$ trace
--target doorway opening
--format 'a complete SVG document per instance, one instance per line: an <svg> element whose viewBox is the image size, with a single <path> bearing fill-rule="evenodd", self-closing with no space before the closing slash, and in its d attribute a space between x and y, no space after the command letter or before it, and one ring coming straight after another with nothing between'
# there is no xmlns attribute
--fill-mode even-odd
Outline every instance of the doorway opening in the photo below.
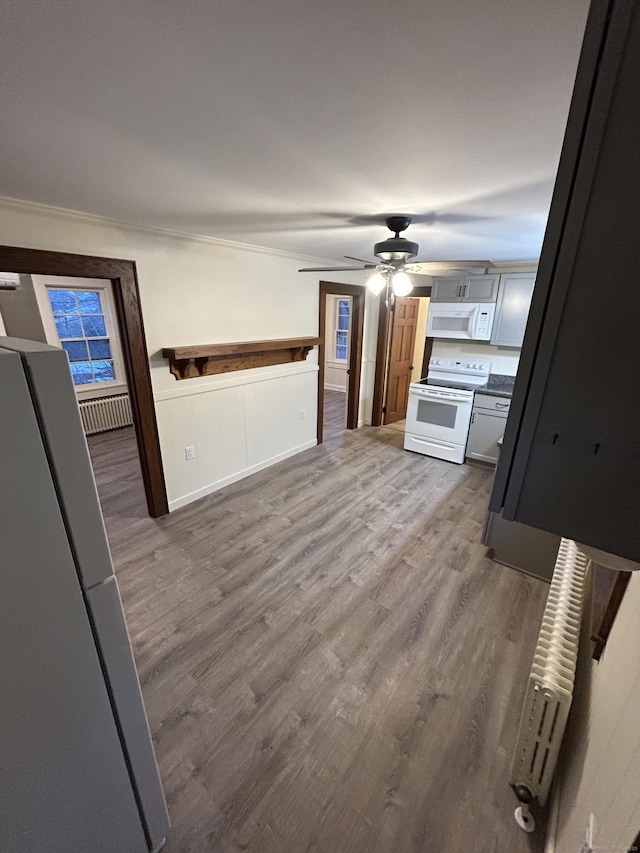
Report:
<svg viewBox="0 0 640 853"><path fill-rule="evenodd" d="M393 297L388 305L384 291L380 297L372 419L372 426L389 426L400 431L404 431L410 382L418 381L427 374L434 339L426 337L427 319L431 293L431 285L415 285L410 297Z"/></svg>
<svg viewBox="0 0 640 853"><path fill-rule="evenodd" d="M345 429L356 429L358 425L364 318L365 292L362 286L320 281L319 290L319 334L320 340L318 356L319 363L318 386L318 443L322 443L326 425L331 434L339 433Z"/></svg>
<svg viewBox="0 0 640 853"><path fill-rule="evenodd" d="M19 310L9 322L5 308L4 319L7 334L11 335L13 329L21 329L20 336L57 345L67 350L76 389L80 388L79 398L88 400L119 394L128 396L148 514L155 518L168 513L168 507L151 384L147 351L134 262L14 247L0 246L0 270L8 270L19 279L15 290L22 308L28 308L28 318L19 319ZM5 301L11 314L11 302Z"/></svg>

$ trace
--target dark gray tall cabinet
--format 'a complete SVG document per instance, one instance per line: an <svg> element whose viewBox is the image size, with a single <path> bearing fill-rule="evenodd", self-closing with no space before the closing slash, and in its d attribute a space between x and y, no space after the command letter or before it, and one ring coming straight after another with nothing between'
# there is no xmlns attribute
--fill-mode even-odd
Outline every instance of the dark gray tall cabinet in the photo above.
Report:
<svg viewBox="0 0 640 853"><path fill-rule="evenodd" d="M602 550L640 561L640 238L640 4L634 0L594 0L590 11L514 394L491 502L493 511L502 511L503 517L569 537Z"/></svg>

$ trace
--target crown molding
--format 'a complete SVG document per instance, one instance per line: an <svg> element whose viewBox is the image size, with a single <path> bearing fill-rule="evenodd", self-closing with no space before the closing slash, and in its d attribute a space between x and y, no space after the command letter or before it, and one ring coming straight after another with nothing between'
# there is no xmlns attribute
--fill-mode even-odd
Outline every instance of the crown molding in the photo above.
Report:
<svg viewBox="0 0 640 853"><path fill-rule="evenodd" d="M125 228L142 233L205 243L238 250L263 254L294 260L298 262L319 262L325 264L335 264L335 259L331 259L291 252L232 240L193 233L174 229L143 225L136 223L47 204L4 196L0 196L0 205L18 210L29 211L45 214L53 214L70 219L94 222L100 224L115 227Z"/></svg>

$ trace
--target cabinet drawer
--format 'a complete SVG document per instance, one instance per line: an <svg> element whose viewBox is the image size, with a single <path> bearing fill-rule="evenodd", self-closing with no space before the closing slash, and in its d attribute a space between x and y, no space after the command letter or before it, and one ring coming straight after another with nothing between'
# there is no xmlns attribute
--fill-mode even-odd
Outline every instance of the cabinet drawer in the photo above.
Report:
<svg viewBox="0 0 640 853"><path fill-rule="evenodd" d="M502 413L507 414L509 410L511 402L510 398L498 396L476 393L474 397L474 401L473 405L474 409L479 409L488 410L497 414Z"/></svg>

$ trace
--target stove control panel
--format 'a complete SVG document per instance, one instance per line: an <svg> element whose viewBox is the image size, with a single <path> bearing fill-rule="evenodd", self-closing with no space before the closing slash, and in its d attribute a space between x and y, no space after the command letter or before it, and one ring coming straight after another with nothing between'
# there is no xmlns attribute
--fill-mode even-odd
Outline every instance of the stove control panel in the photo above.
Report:
<svg viewBox="0 0 640 853"><path fill-rule="evenodd" d="M476 375L475 374L488 376L491 371L491 362L476 361L464 359L456 359L432 357L429 363L430 371L440 372L455 373L467 375Z"/></svg>

